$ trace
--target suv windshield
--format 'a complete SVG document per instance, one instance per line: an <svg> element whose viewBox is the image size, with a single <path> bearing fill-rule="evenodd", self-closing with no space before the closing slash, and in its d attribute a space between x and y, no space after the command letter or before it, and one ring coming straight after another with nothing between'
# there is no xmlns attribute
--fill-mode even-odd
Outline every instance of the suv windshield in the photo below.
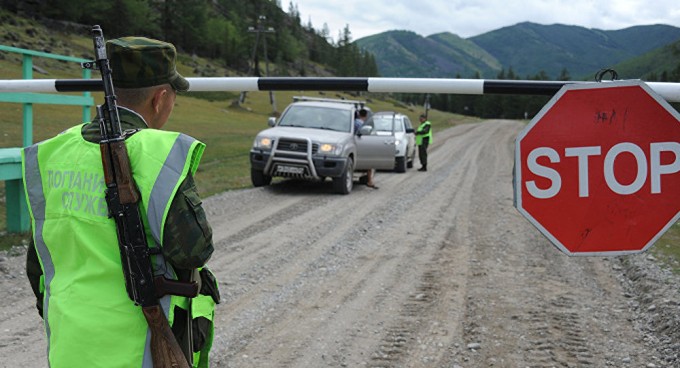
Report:
<svg viewBox="0 0 680 368"><path fill-rule="evenodd" d="M325 107L298 105L292 105L282 117L278 125L282 127L297 127L332 130L343 132L351 132L351 111Z"/></svg>
<svg viewBox="0 0 680 368"><path fill-rule="evenodd" d="M400 132L404 131L403 125L400 120L400 118L394 117L390 114L391 115L379 115L373 115L373 125L375 131L383 131L392 132L392 123L394 118L394 132Z"/></svg>

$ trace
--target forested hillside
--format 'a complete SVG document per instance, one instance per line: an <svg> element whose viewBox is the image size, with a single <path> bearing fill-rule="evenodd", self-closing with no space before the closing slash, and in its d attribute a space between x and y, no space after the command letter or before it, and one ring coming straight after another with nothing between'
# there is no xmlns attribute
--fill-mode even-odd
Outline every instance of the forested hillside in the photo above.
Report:
<svg viewBox="0 0 680 368"><path fill-rule="evenodd" d="M512 67L518 75L533 75L542 70L551 78L555 78L566 69L573 77L593 76L598 69L612 66L639 56L680 39L680 28L667 25L648 25L631 27L619 30L608 31L561 24L544 25L528 22L524 22L470 38L469 40L496 57L506 69Z"/></svg>
<svg viewBox="0 0 680 368"><path fill-rule="evenodd" d="M253 68L254 65L264 64L264 43L267 47L266 56L271 65L270 75L285 76L290 75L313 76L319 72L309 66L317 63L337 76L376 76L378 72L374 57L369 53L361 50L352 42L351 33L347 26L334 42L327 27L321 30L312 29L311 24L303 25L297 7L290 2L287 14L282 10L281 1L258 0L75 0L0 0L1 7L21 16L56 22L63 28L65 24L75 27L74 23L90 26L96 24L101 25L107 39L130 35L137 35L166 40L175 44L180 51L223 61L225 67L237 70L242 74L265 75L263 67ZM258 40L257 53L252 52ZM253 65L253 58L259 62Z"/></svg>
<svg viewBox="0 0 680 368"><path fill-rule="evenodd" d="M381 75L392 77L447 77L466 76L475 74L486 75L496 72L501 69L501 64L492 56L475 44L450 33L443 33L424 38L411 31L399 30L401 31L390 31L362 38L356 41L360 47L379 57L378 64Z"/></svg>
<svg viewBox="0 0 680 368"><path fill-rule="evenodd" d="M617 71L620 79L640 79L651 81L680 82L680 28L666 25L637 26L615 31L604 31L564 25L543 25L525 22L466 39L461 38L451 33L441 33L424 37L410 31L388 31L359 39L356 43L376 56L381 75L387 77L482 78L492 79L565 80L594 80L595 73L602 68L611 68ZM436 109L486 118L532 118L550 98L543 96L480 96L437 94L429 96L429 103ZM426 97L416 94L398 96L402 100L421 105Z"/></svg>
<svg viewBox="0 0 680 368"><path fill-rule="evenodd" d="M680 28L668 25L648 25L631 27L619 30L607 31L562 24L546 25L528 22L524 22L465 39L447 32L426 36L422 36L410 31L389 31L358 39L356 43L376 57L380 74L386 77L413 77L424 76L444 78L456 77L467 78L495 78L502 70L511 71L522 79L531 79L535 76L551 79L564 79L566 75L578 79L591 79L601 68L612 68L619 64L642 56L680 40ZM638 78L655 74L660 77L664 72L669 77L676 65L680 65L680 59L670 53L665 52L655 55L669 58L657 59L657 64L646 70L639 68L631 75L619 73L621 78Z"/></svg>
<svg viewBox="0 0 680 368"><path fill-rule="evenodd" d="M676 82L680 82L680 40L654 50L641 56L627 60L619 64L614 67L620 75L630 78L639 78L647 81Z"/></svg>

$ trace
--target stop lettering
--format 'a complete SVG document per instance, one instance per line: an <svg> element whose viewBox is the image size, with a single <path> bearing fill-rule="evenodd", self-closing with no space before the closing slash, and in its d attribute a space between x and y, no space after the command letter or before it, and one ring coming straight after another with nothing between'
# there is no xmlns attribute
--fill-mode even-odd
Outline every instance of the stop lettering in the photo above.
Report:
<svg viewBox="0 0 680 368"><path fill-rule="evenodd" d="M603 173L606 184L610 190L622 195L634 194L641 190L649 177L651 188L651 193L661 193L661 175L675 174L680 170L680 143L674 142L666 142L652 143L649 148L650 155L649 162L642 148L633 143L625 142L616 145L609 150L604 158L598 156L602 155L602 146L578 147L569 147L564 150L564 157L576 157L578 164L577 173L565 173L577 176L579 197L589 197L589 159L596 160L604 160L604 169ZM550 184L548 188L544 189L539 188L533 180L526 183L529 194L536 198L550 198L558 194L561 188L562 179L560 173L554 169L540 164L539 160L543 157L548 158L551 163L559 163L561 159L560 154L551 147L539 147L529 152L527 166L531 173L549 180ZM621 183L616 177L614 167L618 156L630 153L638 170L630 184ZM673 153L673 162L666 164L661 162L661 155L665 152Z"/></svg>
<svg viewBox="0 0 680 368"><path fill-rule="evenodd" d="M615 255L642 252L653 244L680 216L680 114L641 81L566 85L552 99L519 135L516 142L515 165L515 204L519 211L561 250L569 255Z"/></svg>

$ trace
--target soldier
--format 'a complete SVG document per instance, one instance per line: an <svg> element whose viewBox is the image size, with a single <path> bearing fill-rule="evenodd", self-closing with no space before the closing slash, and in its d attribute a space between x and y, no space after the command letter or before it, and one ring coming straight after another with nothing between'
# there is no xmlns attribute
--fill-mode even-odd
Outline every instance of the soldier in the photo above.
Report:
<svg viewBox="0 0 680 368"><path fill-rule="evenodd" d="M73 127L57 136L27 148L23 152L25 185L31 214L33 241L27 252L26 272L37 299L38 312L44 321L48 341L48 360L51 367L101 366L114 367L151 367L148 327L141 310L128 297L122 270L115 223L108 215L99 143L101 139L99 124L95 121ZM188 280L191 275L200 273L201 293L193 299L167 295L159 299L180 345L190 347L185 352L188 361L194 360L195 366L207 366L208 352L212 344L214 304L220 300L216 281L205 265L213 252L212 230L206 218L193 178L204 149L204 144L184 134L160 130L167 121L173 109L177 91L188 91L189 82L176 71L176 50L172 44L140 37L125 37L107 42L106 47L109 56L122 130L135 132L125 138L135 182L141 194L140 206L150 248L161 249L160 254L152 255L154 274L177 280ZM186 340L193 335L193 341Z"/></svg>
<svg viewBox="0 0 680 368"><path fill-rule="evenodd" d="M421 164L421 168L417 171L427 171L427 157L428 153L427 151L428 147L432 142L432 133L431 124L424 113L419 116L420 124L415 132L416 136L416 144L418 147L418 156Z"/></svg>

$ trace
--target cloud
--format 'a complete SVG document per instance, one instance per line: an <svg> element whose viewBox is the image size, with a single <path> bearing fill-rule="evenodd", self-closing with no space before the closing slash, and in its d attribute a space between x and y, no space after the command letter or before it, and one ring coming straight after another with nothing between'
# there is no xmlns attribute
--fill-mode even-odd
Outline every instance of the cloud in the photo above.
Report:
<svg viewBox="0 0 680 368"><path fill-rule="evenodd" d="M504 27L527 21L543 24L553 24L558 23L607 30L621 29L636 25L665 24L680 27L680 9L677 5L677 0L658 0L653 2L634 0L620 0L605 2L590 0L433 0L426 1L386 0L363 1L355 0L327 0L322 2L314 0L299 0L292 3L297 4L304 24L310 18L314 27L320 30L325 22L329 27L332 37L336 38L339 32L348 24L354 40L355 39L391 30L410 30L425 36L442 32L450 32L466 38Z"/></svg>

